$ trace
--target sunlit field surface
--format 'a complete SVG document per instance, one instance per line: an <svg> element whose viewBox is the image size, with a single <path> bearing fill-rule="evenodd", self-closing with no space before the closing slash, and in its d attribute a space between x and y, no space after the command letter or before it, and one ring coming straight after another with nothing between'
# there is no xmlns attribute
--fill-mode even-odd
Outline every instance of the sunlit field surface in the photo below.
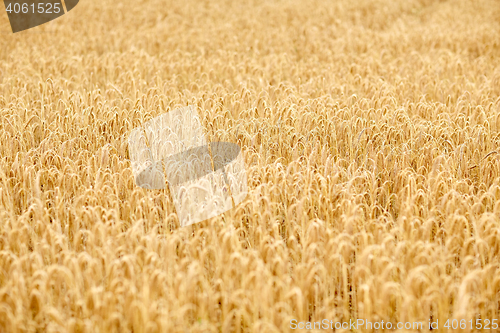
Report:
<svg viewBox="0 0 500 333"><path fill-rule="evenodd" d="M452 332L443 326L447 319L467 320L466 332L470 332L469 320L500 319L500 2L492 0L369 0L351 1L256 0L110 1L82 0L74 10L54 21L13 35L2 4L0 14L0 332L292 332L290 320L305 322L326 319L338 322L361 319L374 322L439 321L439 332ZM135 185L127 148L127 137L134 128L161 114L189 104L197 107L209 140L239 143L246 160L249 195L237 208L199 224L181 228L168 190L146 190ZM362 327L357 332L377 331Z"/></svg>

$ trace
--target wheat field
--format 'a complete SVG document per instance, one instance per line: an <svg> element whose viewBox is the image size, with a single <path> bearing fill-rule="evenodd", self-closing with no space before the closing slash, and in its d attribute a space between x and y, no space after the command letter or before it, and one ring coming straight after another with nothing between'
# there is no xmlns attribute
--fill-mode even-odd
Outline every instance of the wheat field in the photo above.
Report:
<svg viewBox="0 0 500 333"><path fill-rule="evenodd" d="M438 332L472 332L468 321L500 319L500 2L493 0L335 0L268 0L100 1L82 0L75 9L55 21L13 35L1 5L0 23L0 332L290 332L294 331L379 332L428 332L428 327L413 329L338 328L294 330L290 322L334 321L439 322ZM135 185L127 149L127 134L151 118L183 106L194 105L202 116L208 138L239 144L245 159L250 194L238 207L204 222L181 228L167 190L146 190ZM442 327L447 320L467 320L467 328L454 330Z"/></svg>

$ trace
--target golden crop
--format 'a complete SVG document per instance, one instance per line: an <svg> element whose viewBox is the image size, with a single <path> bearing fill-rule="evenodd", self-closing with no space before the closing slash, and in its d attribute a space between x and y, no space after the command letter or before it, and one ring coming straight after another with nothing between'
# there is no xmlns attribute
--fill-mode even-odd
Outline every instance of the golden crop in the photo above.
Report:
<svg viewBox="0 0 500 333"><path fill-rule="evenodd" d="M449 332L442 326L447 319L500 319L500 2L493 0L337 0L266 0L100 1L82 0L74 10L56 20L36 28L12 35L4 9L0 9L0 332L289 332L290 321L351 320L440 322L439 332ZM245 154L250 194L239 207L211 220L181 229L167 190L145 190L135 185L127 150L127 136L133 128L158 115L184 105L195 105L203 116L209 139L238 143Z"/></svg>

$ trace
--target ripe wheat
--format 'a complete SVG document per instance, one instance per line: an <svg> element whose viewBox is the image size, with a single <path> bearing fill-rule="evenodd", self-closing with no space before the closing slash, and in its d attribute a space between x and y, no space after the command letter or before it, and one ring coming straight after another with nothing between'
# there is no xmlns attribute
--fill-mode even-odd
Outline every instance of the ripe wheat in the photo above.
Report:
<svg viewBox="0 0 500 333"><path fill-rule="evenodd" d="M81 1L77 8L57 20L24 32L11 35L6 14L0 14L0 301L0 332L288 332L291 321L356 320L395 322L439 320L441 333L446 319L494 319L500 316L500 41L500 3L492 0L372 0L172 1ZM133 128L165 112L186 105L197 106L210 140L233 142L241 146L247 165L249 196L241 205L225 214L196 225L180 228L168 190L145 190L135 185L127 151L127 136Z"/></svg>

